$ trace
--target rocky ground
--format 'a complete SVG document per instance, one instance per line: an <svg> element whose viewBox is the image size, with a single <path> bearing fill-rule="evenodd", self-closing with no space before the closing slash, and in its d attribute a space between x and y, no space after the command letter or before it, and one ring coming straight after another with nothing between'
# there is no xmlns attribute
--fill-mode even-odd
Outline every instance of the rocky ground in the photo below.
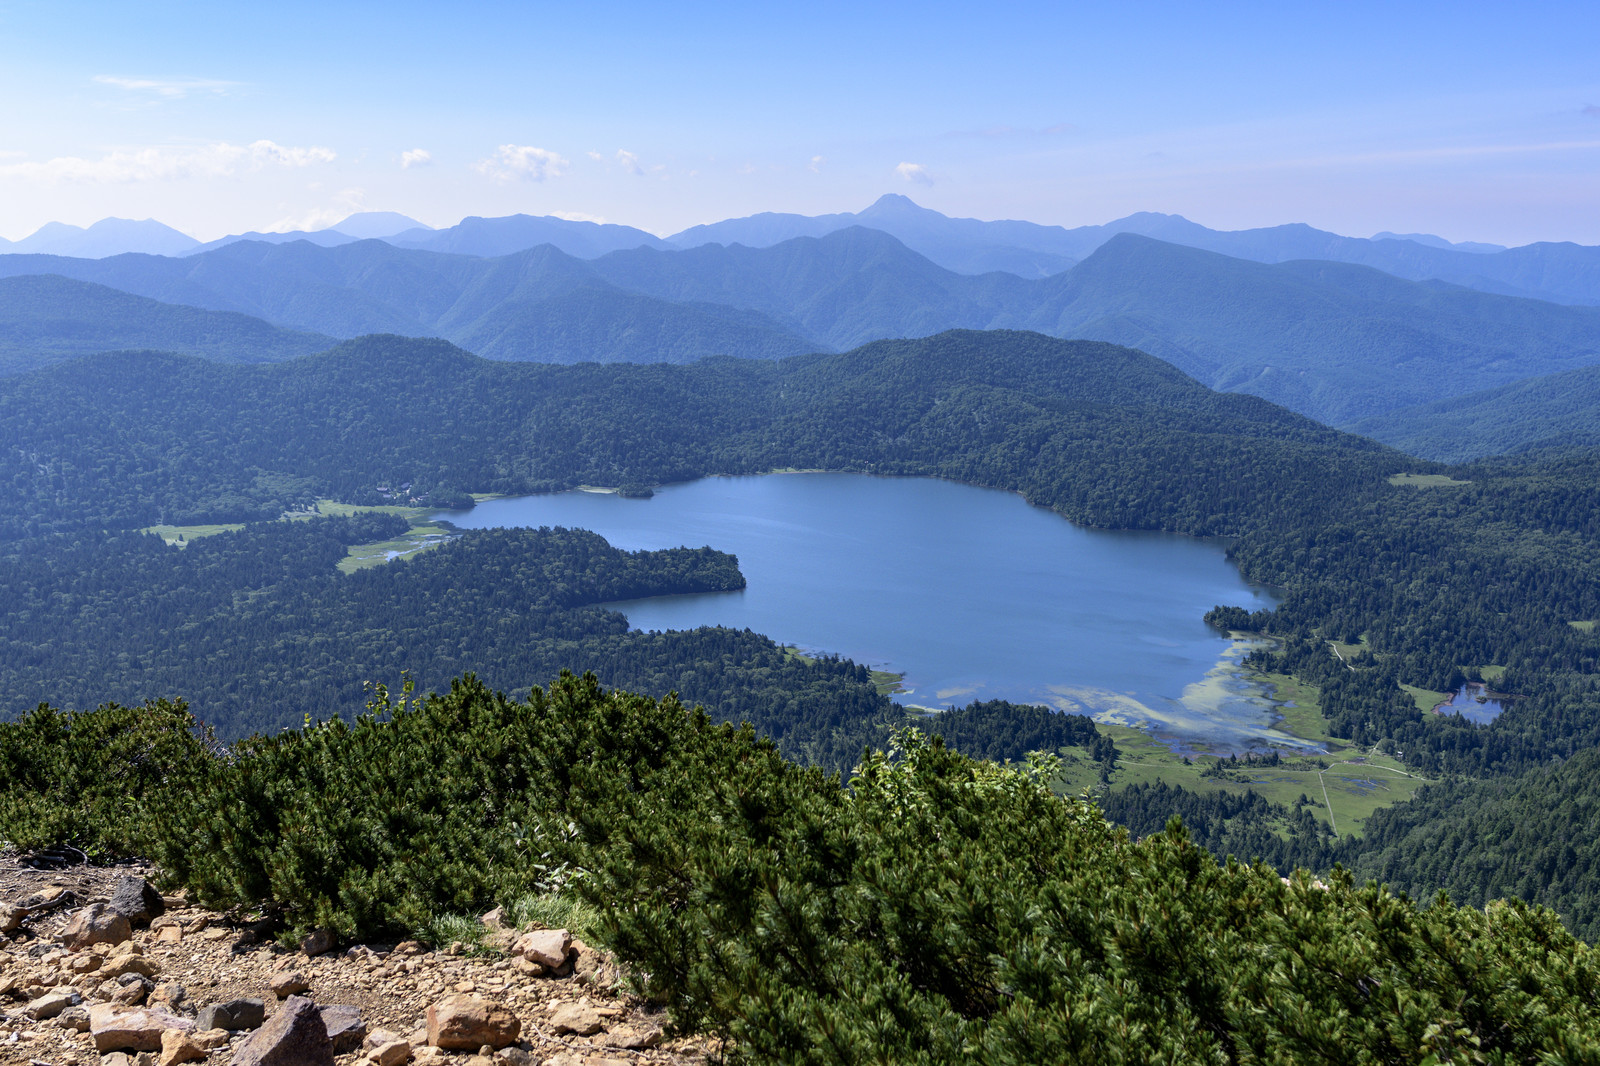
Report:
<svg viewBox="0 0 1600 1066"><path fill-rule="evenodd" d="M607 957L558 930L509 930L487 915L494 949L487 955L452 954L415 943L334 946L313 936L298 951L283 947L260 924L193 906L182 896L161 897L142 880L152 873L141 865L30 867L14 855L0 855L0 1064L94 1064L98 1066L172 1066L189 1060L220 1066L397 1066L408 1061L422 1066L631 1066L711 1063L719 1057L712 1042L664 1038L665 1017L624 991L618 969Z"/></svg>

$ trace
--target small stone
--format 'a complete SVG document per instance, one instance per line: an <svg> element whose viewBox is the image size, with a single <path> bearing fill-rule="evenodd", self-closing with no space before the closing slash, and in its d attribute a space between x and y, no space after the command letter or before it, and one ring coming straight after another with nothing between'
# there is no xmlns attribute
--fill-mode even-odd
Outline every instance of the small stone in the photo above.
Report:
<svg viewBox="0 0 1600 1066"><path fill-rule="evenodd" d="M655 1047L660 1043L664 1035L662 1027L656 1023L642 1020L628 1023L608 1032L603 1039L603 1043L609 1047L631 1050L642 1050Z"/></svg>
<svg viewBox="0 0 1600 1066"><path fill-rule="evenodd" d="M74 1030L80 1033L90 1031L90 1019L88 1011L85 1007L76 1005L65 1009L56 1018L57 1025L63 1028Z"/></svg>
<svg viewBox="0 0 1600 1066"><path fill-rule="evenodd" d="M24 920L28 915L28 911L19 905L9 904L0 904L0 933L10 933L20 928Z"/></svg>
<svg viewBox="0 0 1600 1066"><path fill-rule="evenodd" d="M385 1044L398 1040L398 1036L390 1030L384 1028L380 1028L370 1032L363 1042L368 1049L375 1049Z"/></svg>
<svg viewBox="0 0 1600 1066"><path fill-rule="evenodd" d="M336 1055L358 1050L361 1046L367 1031L366 1024L362 1021L359 1007L348 1005L328 1005L320 1008L323 1021Z"/></svg>
<svg viewBox="0 0 1600 1066"><path fill-rule="evenodd" d="M239 998L209 1005L202 1009L196 1017L196 1027L201 1030L252 1030L260 1027L265 1021L265 1006L262 1000L251 998Z"/></svg>
<svg viewBox="0 0 1600 1066"><path fill-rule="evenodd" d="M175 925L164 927L157 932L157 943L172 944L182 943L184 933L181 927Z"/></svg>
<svg viewBox="0 0 1600 1066"><path fill-rule="evenodd" d="M185 1032L170 1029L162 1032L159 1066L177 1066L182 1063L203 1060L207 1057L207 1051L203 1049Z"/></svg>
<svg viewBox="0 0 1600 1066"><path fill-rule="evenodd" d="M149 978L158 976L161 971L159 964L138 954L126 953L109 960L100 967L99 976L105 979L113 979L132 973Z"/></svg>
<svg viewBox="0 0 1600 1066"><path fill-rule="evenodd" d="M316 1005L310 999L292 995L272 1018L234 1048L231 1066L332 1066L334 1059L333 1047Z"/></svg>
<svg viewBox="0 0 1600 1066"><path fill-rule="evenodd" d="M94 1039L96 1050L102 1052L125 1050L140 1052L160 1051L162 1032L168 1029L192 1030L193 1024L189 1020L157 1010L124 1011L111 1004L96 1004L90 1008L90 1031Z"/></svg>
<svg viewBox="0 0 1600 1066"><path fill-rule="evenodd" d="M411 1057L411 1045L403 1040L391 1040L382 1044L373 1050L370 1057L375 1066L399 1066Z"/></svg>
<svg viewBox="0 0 1600 1066"><path fill-rule="evenodd" d="M36 1020L42 1021L57 1017L65 1010L80 1003L82 998L78 993L55 991L46 994L30 1002L24 1009L24 1013Z"/></svg>
<svg viewBox="0 0 1600 1066"><path fill-rule="evenodd" d="M141 975L131 972L116 980L115 988L110 997L113 1002L125 1007L135 1007L145 1003L154 988L154 983Z"/></svg>
<svg viewBox="0 0 1600 1066"><path fill-rule="evenodd" d="M557 1034L570 1033L581 1036L590 1036L601 1031L605 1025L604 1018L595 1007L571 1003L567 1003L557 1008L550 1018L550 1025Z"/></svg>
<svg viewBox="0 0 1600 1066"><path fill-rule="evenodd" d="M479 918L480 923L491 928L500 928L504 926L507 916L503 906L497 906Z"/></svg>
<svg viewBox="0 0 1600 1066"><path fill-rule="evenodd" d="M193 1037L195 1044L208 1051L226 1046L231 1041L231 1034L222 1028L196 1032Z"/></svg>
<svg viewBox="0 0 1600 1066"><path fill-rule="evenodd" d="M455 1050L474 1050L484 1045L494 1048L504 1047L515 1042L520 1032L520 1021L509 1011L478 996L459 995L447 997L428 1007L426 1014L427 1024L427 1043L431 1046Z"/></svg>
<svg viewBox="0 0 1600 1066"><path fill-rule="evenodd" d="M566 961L572 938L566 929L552 930L538 930L524 934L513 944L512 953L550 969L560 968Z"/></svg>
<svg viewBox="0 0 1600 1066"><path fill-rule="evenodd" d="M165 912L165 905L160 895L144 878L135 876L123 876L118 880L108 906L111 910L125 917L135 926L145 926Z"/></svg>
<svg viewBox="0 0 1600 1066"><path fill-rule="evenodd" d="M272 992L281 999L308 991L310 987L310 983L303 971L291 970L276 976L272 979L270 987Z"/></svg>
<svg viewBox="0 0 1600 1066"><path fill-rule="evenodd" d="M67 968L71 973L80 975L92 973L99 969L104 961L103 957L88 952L74 955L67 963Z"/></svg>
<svg viewBox="0 0 1600 1066"><path fill-rule="evenodd" d="M319 927L306 936L301 943L301 951L310 958L322 955L333 949L336 943L336 937L333 930L325 927Z"/></svg>
<svg viewBox="0 0 1600 1066"><path fill-rule="evenodd" d="M519 1047L512 1046L502 1049L494 1054L494 1060L497 1066L531 1066L532 1058L528 1052Z"/></svg>
<svg viewBox="0 0 1600 1066"><path fill-rule="evenodd" d="M132 937L131 924L126 917L113 911L105 904L95 903L77 912L58 938L71 950L81 950L95 944L122 944Z"/></svg>
<svg viewBox="0 0 1600 1066"><path fill-rule="evenodd" d="M149 998L150 1005L175 1010L183 1005L188 997L187 988L181 983L169 981L159 984Z"/></svg>
<svg viewBox="0 0 1600 1066"><path fill-rule="evenodd" d="M427 951L425 947L420 941L412 940L407 940L396 945L395 949L395 953L405 956L414 956L423 954Z"/></svg>
<svg viewBox="0 0 1600 1066"><path fill-rule="evenodd" d="M415 1050L412 1057L414 1066L443 1066L450 1061L450 1057L444 1049L431 1046L423 1046Z"/></svg>

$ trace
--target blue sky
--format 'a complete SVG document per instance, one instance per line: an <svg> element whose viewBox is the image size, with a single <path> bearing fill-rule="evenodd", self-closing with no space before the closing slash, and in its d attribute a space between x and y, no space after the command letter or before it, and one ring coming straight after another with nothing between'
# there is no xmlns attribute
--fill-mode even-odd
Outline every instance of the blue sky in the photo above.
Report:
<svg viewBox="0 0 1600 1066"><path fill-rule="evenodd" d="M205 240L232 231L325 225L355 210L397 210L432 224L517 212L603 218L666 234L699 222L769 210L816 213L859 209L891 190L950 214L1081 226L1142 210L1175 212L1220 229L1299 221L1357 236L1390 229L1512 244L1558 239L1600 245L1600 4L1549 3L1517 12L1502 4L805 4L772 11L759 4L81 3L0 3L0 235L16 240L50 219L86 224L104 216L156 217Z"/></svg>

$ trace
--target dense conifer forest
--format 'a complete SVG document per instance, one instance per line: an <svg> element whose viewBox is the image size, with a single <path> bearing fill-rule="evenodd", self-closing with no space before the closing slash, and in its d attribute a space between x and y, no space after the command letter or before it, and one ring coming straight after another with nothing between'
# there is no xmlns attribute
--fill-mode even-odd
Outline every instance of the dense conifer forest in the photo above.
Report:
<svg viewBox="0 0 1600 1066"><path fill-rule="evenodd" d="M1440 467L1322 426L1253 397L1213 393L1163 362L1127 349L1025 333L958 333L778 361L711 359L689 366L491 364L441 343L375 336L285 364L235 367L153 352L99 356L0 382L0 416L10 431L0 463L6 710L24 725L5 728L17 776L65 720L27 707L180 697L228 740L358 709L364 682L411 673L429 690L472 670L516 699L567 666L656 699L674 691L718 720L747 720L796 763L844 771L906 724L948 734L949 747L988 759L1065 745L1106 766L1118 755L1090 723L1003 705L975 705L933 722L906 718L854 663L803 660L754 633L629 634L621 617L595 605L638 593L738 587L737 565L711 548L629 555L573 530L473 532L413 559L347 575L333 569L350 544L385 539L399 527L383 517L278 521L322 498L383 503L380 487L405 482L429 502L465 504L469 493L524 492L591 484L644 486L709 474L811 468L944 477L1011 490L1082 524L1233 537L1230 554L1249 578L1279 586L1284 600L1272 613L1219 606L1212 621L1276 638L1253 664L1318 685L1331 735L1390 751L1441 783L1372 818L1365 836L1335 839L1303 808L1153 786L1102 795L1103 810L1159 850L1172 814L1214 853L1327 872L1335 862L1428 899L1439 888L1474 906L1506 894L1555 907L1580 937L1600 935L1587 841L1595 837L1586 766L1600 740L1594 620L1600 617L1600 455L1577 452ZM1436 690L1488 676L1517 699L1491 726L1423 712L1401 683ZM731 961L659 959L635 945L693 1015ZM247 522L248 526L178 548L136 530L161 522ZM418 902L406 917L489 898L494 886L475 882L450 898ZM33 809L14 793L10 836L26 840ZM53 830L93 844L93 816ZM246 895L272 897L271 879L251 874ZM861 957L868 968L923 964ZM158 841L101 840L109 851ZM390 917L340 917L351 928ZM1330 640L1362 649L1340 659ZM709 1024L744 1025L712 1010Z"/></svg>

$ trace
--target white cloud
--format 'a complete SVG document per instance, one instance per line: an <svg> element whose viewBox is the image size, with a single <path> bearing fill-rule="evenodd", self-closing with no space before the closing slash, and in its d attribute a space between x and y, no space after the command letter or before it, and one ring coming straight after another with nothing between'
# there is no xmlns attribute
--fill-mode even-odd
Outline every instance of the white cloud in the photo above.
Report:
<svg viewBox="0 0 1600 1066"><path fill-rule="evenodd" d="M903 179L914 184L933 185L934 181L927 168L920 164L908 162L900 162L895 169L897 174Z"/></svg>
<svg viewBox="0 0 1600 1066"><path fill-rule="evenodd" d="M268 140L260 140L244 146L220 142L204 146L157 146L113 149L95 160L65 155L45 161L22 161L0 165L0 178L17 177L48 185L74 182L97 183L122 183L230 176L242 170L260 170L269 166L297 168L334 161L336 153L327 147L282 146Z"/></svg>
<svg viewBox="0 0 1600 1066"><path fill-rule="evenodd" d="M620 165L631 174L642 177L646 172L635 153L620 149L616 152L615 159Z"/></svg>
<svg viewBox="0 0 1600 1066"><path fill-rule="evenodd" d="M419 148L403 151L401 155L400 165L403 170L430 165L432 161L431 151Z"/></svg>
<svg viewBox="0 0 1600 1066"><path fill-rule="evenodd" d="M174 79L154 79L136 78L108 75L98 75L93 78L94 82L119 88L129 92L147 94L164 99L180 99L193 94L207 94L224 95L240 83L219 80L186 78Z"/></svg>
<svg viewBox="0 0 1600 1066"><path fill-rule="evenodd" d="M553 151L531 146L520 146L508 144L500 146L492 156L473 165L478 172L502 181L520 179L541 182L549 178L561 176L569 165L569 161Z"/></svg>
<svg viewBox="0 0 1600 1066"><path fill-rule="evenodd" d="M567 221L588 222L599 224L607 224L607 219L601 216L577 212L569 212L557 211L552 213L554 217Z"/></svg>
<svg viewBox="0 0 1600 1066"><path fill-rule="evenodd" d="M604 160L604 156L600 152L591 150L587 152L588 157L597 162L600 162Z"/></svg>
<svg viewBox="0 0 1600 1066"><path fill-rule="evenodd" d="M341 190L334 197L332 205L311 209L302 213L286 215L266 228L266 232L312 232L325 229L343 220L352 214L367 210L364 188L355 187Z"/></svg>
<svg viewBox="0 0 1600 1066"><path fill-rule="evenodd" d="M808 168L812 173L819 173L822 167L826 162L825 156L817 155L811 158Z"/></svg>

